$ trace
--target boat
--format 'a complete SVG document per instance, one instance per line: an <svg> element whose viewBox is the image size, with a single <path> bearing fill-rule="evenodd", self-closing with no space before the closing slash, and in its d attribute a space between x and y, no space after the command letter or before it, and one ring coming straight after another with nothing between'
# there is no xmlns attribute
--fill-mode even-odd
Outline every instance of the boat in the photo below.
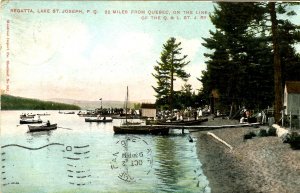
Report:
<svg viewBox="0 0 300 193"><path fill-rule="evenodd" d="M97 117L95 118L85 118L85 122L101 122L106 123L107 122L111 122L114 120L110 117Z"/></svg>
<svg viewBox="0 0 300 193"><path fill-rule="evenodd" d="M21 119L20 122L20 124L35 124L42 123L42 120L40 119L35 120L37 119Z"/></svg>
<svg viewBox="0 0 300 193"><path fill-rule="evenodd" d="M48 125L44 125L36 126L28 125L29 131L30 132L44 131L48 131L57 129L57 124L52 124Z"/></svg>
<svg viewBox="0 0 300 193"><path fill-rule="evenodd" d="M26 113L20 115L20 117L21 119L26 118L34 118L35 116L35 114L24 114Z"/></svg>
<svg viewBox="0 0 300 193"><path fill-rule="evenodd" d="M184 126L197 125L202 124L200 123L205 122L209 120L206 118L205 119L189 120L184 120L168 121L162 121L156 120L158 121L147 123L149 124L164 125L180 125Z"/></svg>
<svg viewBox="0 0 300 193"><path fill-rule="evenodd" d="M169 131L169 128L167 127L157 127L142 125L144 126L124 125L122 126L113 126L114 133L117 134L142 134L163 135L168 135Z"/></svg>
<svg viewBox="0 0 300 193"><path fill-rule="evenodd" d="M129 115L129 118L128 115L127 110L129 98L128 87L127 85L126 99L125 102L125 123L121 124L124 125L139 125L143 122L138 122L128 121L129 119L133 119L134 117L133 115Z"/></svg>
<svg viewBox="0 0 300 193"><path fill-rule="evenodd" d="M127 87L127 91L125 105L125 123L124 123L120 126L113 126L114 133L117 134L157 134L167 135L169 132L169 128L164 127L156 128L155 128L151 126L139 125L142 123L138 122L129 122L128 119L127 111L128 97L128 85Z"/></svg>
<svg viewBox="0 0 300 193"><path fill-rule="evenodd" d="M84 112L80 111L77 113L78 116L83 117L95 117L98 115L93 111L88 111Z"/></svg>
<svg viewBox="0 0 300 193"><path fill-rule="evenodd" d="M128 122L126 123L122 124L124 125L141 125L143 123L141 122Z"/></svg>
<svg viewBox="0 0 300 193"><path fill-rule="evenodd" d="M63 112L59 110L59 112L57 113L62 114L74 114L76 113L72 111L70 112Z"/></svg>
<svg viewBox="0 0 300 193"><path fill-rule="evenodd" d="M64 112L64 114L75 114L75 112Z"/></svg>
<svg viewBox="0 0 300 193"><path fill-rule="evenodd" d="M48 113L45 113L41 114L36 114L39 116L50 116L50 114Z"/></svg>

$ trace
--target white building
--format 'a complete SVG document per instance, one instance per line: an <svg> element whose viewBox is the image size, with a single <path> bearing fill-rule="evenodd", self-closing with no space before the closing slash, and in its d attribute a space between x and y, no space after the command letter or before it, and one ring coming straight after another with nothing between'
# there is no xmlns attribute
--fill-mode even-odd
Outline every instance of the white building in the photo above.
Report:
<svg viewBox="0 0 300 193"><path fill-rule="evenodd" d="M285 113L286 115L291 113L293 115L299 115L300 113L300 81L286 81L285 85L284 94L284 99Z"/></svg>
<svg viewBox="0 0 300 193"><path fill-rule="evenodd" d="M155 104L151 104L143 103L141 105L141 116L144 117L148 117L155 118L156 116L156 108Z"/></svg>

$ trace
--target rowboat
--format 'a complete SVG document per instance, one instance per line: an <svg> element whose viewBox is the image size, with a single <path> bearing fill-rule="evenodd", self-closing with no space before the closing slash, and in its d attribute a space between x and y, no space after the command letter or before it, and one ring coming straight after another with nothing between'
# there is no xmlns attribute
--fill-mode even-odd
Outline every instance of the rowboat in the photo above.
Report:
<svg viewBox="0 0 300 193"><path fill-rule="evenodd" d="M28 125L29 131L29 132L44 131L48 131L57 129L57 124L53 124L49 125L44 125L36 126Z"/></svg>
<svg viewBox="0 0 300 193"><path fill-rule="evenodd" d="M128 126L113 126L114 133L117 134L147 134L160 135L158 134L164 135L168 135L169 131L169 128L167 127L163 127L155 128L151 126L147 127L148 126L137 126L131 125L133 126L126 125Z"/></svg>
<svg viewBox="0 0 300 193"><path fill-rule="evenodd" d="M21 119L20 122L20 124L35 124L42 123L42 120L40 119L37 120L33 119Z"/></svg>
<svg viewBox="0 0 300 193"><path fill-rule="evenodd" d="M98 117L96 118L85 118L85 122L101 122L106 123L107 122L111 122L114 120L110 117Z"/></svg>

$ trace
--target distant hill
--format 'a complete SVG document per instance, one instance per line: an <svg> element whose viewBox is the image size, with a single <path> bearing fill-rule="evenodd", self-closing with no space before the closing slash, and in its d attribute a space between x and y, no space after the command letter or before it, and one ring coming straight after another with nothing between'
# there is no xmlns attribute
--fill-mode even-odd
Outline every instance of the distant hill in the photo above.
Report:
<svg viewBox="0 0 300 193"><path fill-rule="evenodd" d="M4 110L78 110L82 109L79 106L71 104L68 104L51 101L44 101L37 99L26 98L3 94L2 96L1 94L1 109Z"/></svg>
<svg viewBox="0 0 300 193"><path fill-rule="evenodd" d="M101 107L101 102L100 100L96 101L78 100L71 99L57 98L53 98L49 100L53 101L58 102L71 104L79 106L82 109L86 109L90 110L94 109L99 108ZM125 102L123 101L117 101L103 100L102 103L102 107L104 108L124 108L125 104ZM128 103L128 107L131 108L132 108L135 106L133 105L140 102L129 101Z"/></svg>

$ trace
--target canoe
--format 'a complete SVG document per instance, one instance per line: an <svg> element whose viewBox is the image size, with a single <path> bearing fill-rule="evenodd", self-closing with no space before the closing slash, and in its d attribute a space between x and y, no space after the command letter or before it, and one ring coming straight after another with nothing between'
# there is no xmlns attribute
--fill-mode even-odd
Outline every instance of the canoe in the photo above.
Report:
<svg viewBox="0 0 300 193"><path fill-rule="evenodd" d="M131 126L127 125L129 126L113 126L114 133L117 134L147 134L160 135L158 134L164 135L168 135L169 131L169 128L165 127L156 128L149 126L150 127L140 126Z"/></svg>
<svg viewBox="0 0 300 193"><path fill-rule="evenodd" d="M20 122L20 124L35 124L42 123L42 120L41 119L37 120L31 119L21 119Z"/></svg>
<svg viewBox="0 0 300 193"><path fill-rule="evenodd" d="M85 122L101 122L105 123L107 122L111 122L114 120L110 117L105 117L105 120L104 117L98 117L96 118L85 118Z"/></svg>
<svg viewBox="0 0 300 193"><path fill-rule="evenodd" d="M28 125L29 130L30 132L43 131L48 131L57 129L57 124L51 124L50 126L44 125L36 126Z"/></svg>

